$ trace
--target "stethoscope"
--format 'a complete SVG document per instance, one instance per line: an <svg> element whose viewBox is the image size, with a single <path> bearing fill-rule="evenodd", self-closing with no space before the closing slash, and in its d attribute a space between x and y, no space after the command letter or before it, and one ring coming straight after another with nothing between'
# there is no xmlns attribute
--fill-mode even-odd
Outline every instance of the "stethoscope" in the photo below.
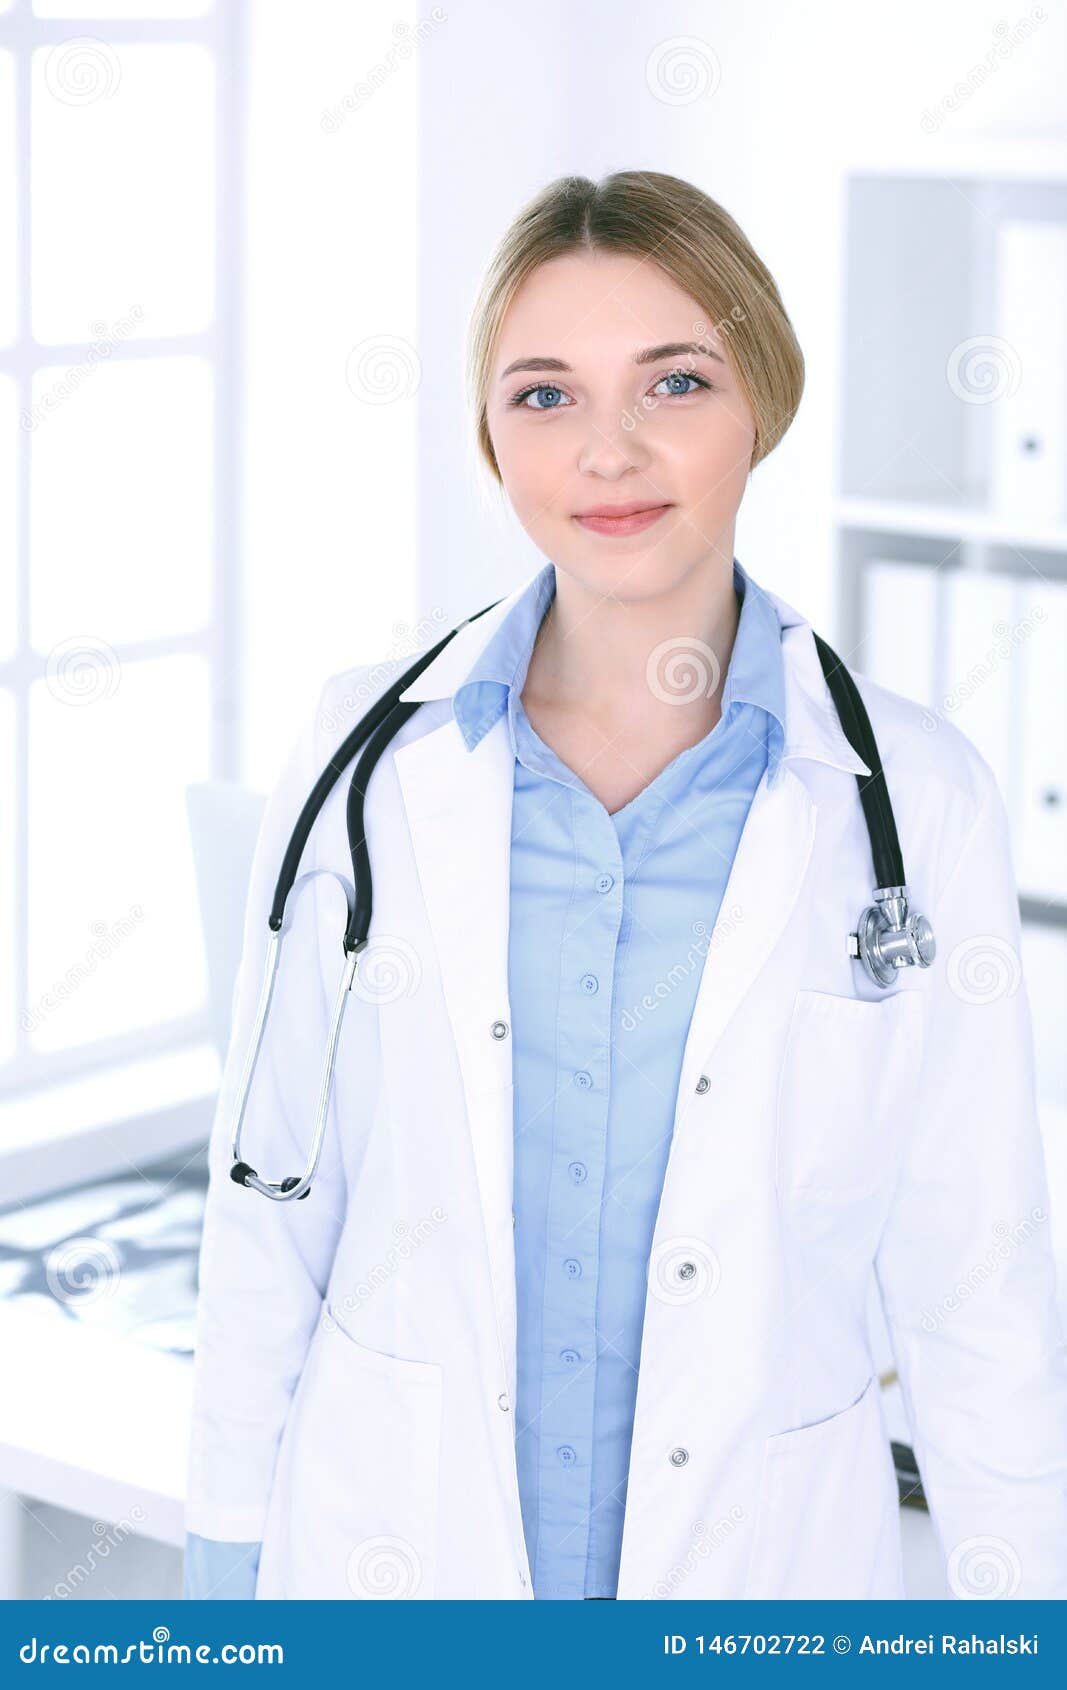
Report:
<svg viewBox="0 0 1067 1690"><path fill-rule="evenodd" d="M347 737L320 776L303 807L285 853L269 917L270 937L256 1018L234 1105L231 1135L231 1179L276 1201L306 1198L319 1161L332 1090L336 1053L346 1004L355 978L358 957L367 945L372 913L372 875L364 827L364 802L371 775L384 750L422 701L400 702L399 695L413 683L462 628L494 608L499 599L464 620L421 657L388 688ZM317 875L326 873L339 880L345 892L349 916L342 943L345 959L332 1010L320 1080L311 1152L303 1174L290 1176L277 1183L263 1181L240 1155L241 1131L277 975L288 897ZM851 676L832 649L817 634L813 635L824 674L846 736L871 773L856 776L871 847L875 874L874 902L862 912L855 932L848 934L848 956L858 960L876 986L889 987L900 969L915 965L928 968L936 955L932 924L922 915L909 909L902 855L878 748L864 704ZM316 818L340 775L363 746L367 748L353 771L347 802L347 832L355 884L333 870L314 869L297 878L297 871Z"/></svg>

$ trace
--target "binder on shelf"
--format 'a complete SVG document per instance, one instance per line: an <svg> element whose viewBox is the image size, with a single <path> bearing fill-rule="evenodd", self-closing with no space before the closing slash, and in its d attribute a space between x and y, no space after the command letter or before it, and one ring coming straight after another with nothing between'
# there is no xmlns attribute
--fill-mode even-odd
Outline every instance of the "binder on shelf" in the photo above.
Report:
<svg viewBox="0 0 1067 1690"><path fill-rule="evenodd" d="M999 515L1059 521L1067 514L1067 226L1061 223L1007 219L996 231L997 344L989 348L990 387L988 400L992 425L992 505Z"/></svg>
<svg viewBox="0 0 1067 1690"><path fill-rule="evenodd" d="M1016 618L1016 583L1010 576L951 570L943 578L946 632L940 713L967 735L991 766L1014 824L1015 808L1013 749L1018 742L1012 718L1017 652L1010 635Z"/></svg>
<svg viewBox="0 0 1067 1690"><path fill-rule="evenodd" d="M1015 738L1020 762L1016 873L1021 894L1067 904L1067 703L1063 694L1067 677L1067 584L1060 582L1020 583L1020 625L1026 634L1019 646L1021 681L1020 720Z"/></svg>
<svg viewBox="0 0 1067 1690"><path fill-rule="evenodd" d="M864 566L863 640L855 666L873 680L934 710L937 704L938 668L937 658L939 573L935 565L886 559L873 559Z"/></svg>

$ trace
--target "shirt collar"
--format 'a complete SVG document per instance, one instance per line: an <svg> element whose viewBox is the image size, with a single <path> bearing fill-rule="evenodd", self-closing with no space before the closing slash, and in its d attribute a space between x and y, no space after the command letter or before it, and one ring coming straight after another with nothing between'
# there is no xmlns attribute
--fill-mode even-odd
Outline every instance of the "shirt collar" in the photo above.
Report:
<svg viewBox="0 0 1067 1690"><path fill-rule="evenodd" d="M555 565L549 562L530 579L451 696L454 715L468 750L472 750L522 691L538 629L556 591ZM771 727L768 746L769 778L773 780L782 753L785 733L785 683L781 644L781 623L773 601L734 559L733 584L741 599L738 626L723 688L722 717L729 720L743 704L766 711Z"/></svg>

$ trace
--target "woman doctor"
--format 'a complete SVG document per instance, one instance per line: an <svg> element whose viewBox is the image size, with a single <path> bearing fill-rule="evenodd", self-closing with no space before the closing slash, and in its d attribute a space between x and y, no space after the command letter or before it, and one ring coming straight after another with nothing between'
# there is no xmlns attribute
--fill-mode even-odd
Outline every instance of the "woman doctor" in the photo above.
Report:
<svg viewBox="0 0 1067 1690"><path fill-rule="evenodd" d="M255 1013L276 873L307 792L349 731L396 676L388 664L331 677L267 809L253 868L233 1035L216 1116L202 1253L186 1570L189 1597L895 1597L903 1594L896 1477L866 1332L867 1287L875 1270L949 1589L957 1595L1067 1596L1067 1389L1005 813L989 769L965 737L904 699L861 679L893 802L911 891L938 933L938 959L883 992L848 955L846 938L873 885L856 775L868 771L842 733L805 620L734 559L735 518L751 472L787 431L802 395L803 359L774 281L733 219L688 182L636 171L552 182L512 223L487 273L470 332L470 372L479 450L546 563L490 612L468 623L403 696L421 703L374 770L365 799L375 914L344 1028L322 1162L307 1201L270 1203L230 1180L229 1117ZM272 1179L303 1165L342 931L346 780L337 783L303 859L323 871L293 913L277 1003L246 1116L249 1160Z"/></svg>

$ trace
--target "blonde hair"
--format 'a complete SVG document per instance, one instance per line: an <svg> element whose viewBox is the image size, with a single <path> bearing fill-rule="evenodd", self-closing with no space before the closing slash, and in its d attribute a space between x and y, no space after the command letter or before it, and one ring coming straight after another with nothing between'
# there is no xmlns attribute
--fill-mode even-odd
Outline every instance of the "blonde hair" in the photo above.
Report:
<svg viewBox="0 0 1067 1690"><path fill-rule="evenodd" d="M610 251L652 261L698 303L723 344L755 420L755 437L750 470L770 452L787 431L800 403L804 380L804 358L773 278L738 225L724 208L689 182L664 173L623 170L596 182L580 176L562 176L542 189L518 214L497 246L483 280L470 322L467 350L467 381L478 452L498 484L501 478L488 427L487 406L490 375L504 313L521 284L540 264L573 250Z"/></svg>

